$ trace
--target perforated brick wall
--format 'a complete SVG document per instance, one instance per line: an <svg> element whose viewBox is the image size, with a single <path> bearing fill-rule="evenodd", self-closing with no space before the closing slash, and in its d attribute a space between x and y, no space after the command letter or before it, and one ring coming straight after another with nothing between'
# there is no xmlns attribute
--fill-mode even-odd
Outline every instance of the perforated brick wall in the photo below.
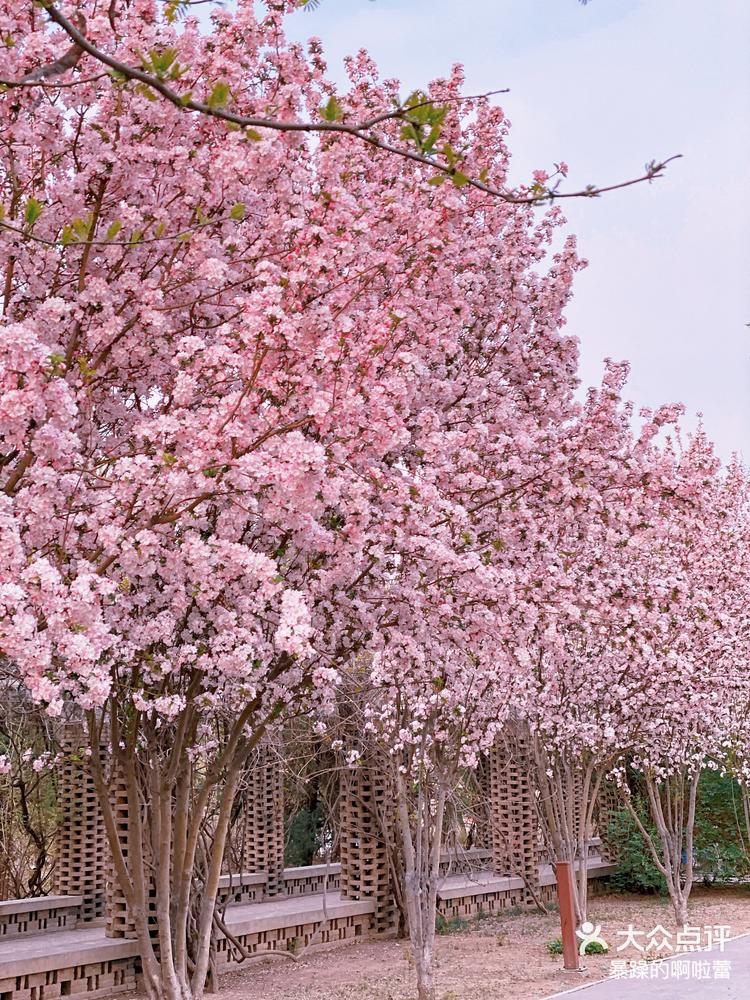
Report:
<svg viewBox="0 0 750 1000"><path fill-rule="evenodd" d="M535 889L539 887L538 867L539 861L538 827L530 756L527 747L520 741L510 740L498 742L489 755L491 796L493 851L493 869L499 874L520 875Z"/></svg>
<svg viewBox="0 0 750 1000"><path fill-rule="evenodd" d="M265 895L272 897L284 892L284 850L285 842L284 819L283 762L277 748L271 742L265 742L256 748L248 766L240 799L240 817L234 833L240 847L236 859L241 872L262 872L266 874Z"/></svg>
<svg viewBox="0 0 750 1000"><path fill-rule="evenodd" d="M392 820L393 796L389 792L385 776L377 767L362 764L353 769L346 769L342 775L340 806L340 829L341 893L347 898L357 900L374 897L376 904L374 919L375 934L386 934L395 926L395 911L388 857L388 840L392 835Z"/></svg>
<svg viewBox="0 0 750 1000"><path fill-rule="evenodd" d="M80 726L67 724L61 735L61 750L63 757L58 776L58 795L60 823L57 841L56 892L61 895L79 895L83 897L79 919L86 924L104 918L105 908L105 889L108 852L107 838L102 815L87 757L88 739Z"/></svg>

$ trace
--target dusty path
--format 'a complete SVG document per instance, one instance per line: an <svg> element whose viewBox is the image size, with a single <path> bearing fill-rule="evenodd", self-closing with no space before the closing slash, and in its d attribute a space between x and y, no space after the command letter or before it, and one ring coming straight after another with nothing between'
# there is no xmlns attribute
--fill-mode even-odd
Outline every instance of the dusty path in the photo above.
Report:
<svg viewBox="0 0 750 1000"><path fill-rule="evenodd" d="M545 944L560 935L556 915L525 914L478 920L469 928L438 937L437 983L439 1000L536 1000L609 976L612 958L637 960L642 957L632 945L617 954L618 931L625 931L629 924L646 935L659 925L674 933L668 902L659 898L610 895L593 899L590 918L602 927L602 934L612 947L611 955L587 956L585 974L563 973L561 959L550 955ZM308 954L295 963L284 958L253 963L248 969L223 977L218 1000L414 1000L414 979L406 943L401 941L361 943ZM750 930L750 887L740 887L730 890L696 891L691 911L692 924L699 926L728 925L732 937ZM642 1000L662 998L641 981L634 983ZM617 990L630 984L620 981L612 984L615 992L601 993L602 1000L631 996ZM571 1000L600 1000L595 988L571 995ZM694 997L708 1000L707 983L697 983L705 988ZM678 991L664 996L679 999L693 995ZM715 997L727 1000L735 994L718 992ZM737 997L750 998L750 986Z"/></svg>
<svg viewBox="0 0 750 1000"><path fill-rule="evenodd" d="M650 964L648 978L641 978L642 970L637 966L632 969L634 978L614 979L581 988L572 993L559 994L571 1000L682 1000L746 1000L750 995L750 936L745 935L727 943L722 951L700 952L687 956ZM716 965L721 965L720 974L716 975Z"/></svg>

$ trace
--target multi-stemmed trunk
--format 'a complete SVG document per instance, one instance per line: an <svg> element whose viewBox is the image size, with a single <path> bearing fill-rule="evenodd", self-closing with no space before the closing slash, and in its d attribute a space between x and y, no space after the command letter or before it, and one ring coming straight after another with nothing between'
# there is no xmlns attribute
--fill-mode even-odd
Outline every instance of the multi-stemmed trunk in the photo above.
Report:
<svg viewBox="0 0 750 1000"><path fill-rule="evenodd" d="M194 752L200 715L194 705L178 719L166 743L159 725L135 712L123 717L113 706L107 719L109 758L104 762L96 751L91 754L91 769L109 843L115 875L138 940L145 990L150 1000L202 1000L212 962L211 948L218 890L230 822L240 777L252 750L262 738L273 712L260 713L260 703L251 703L227 726L220 748L204 756ZM127 805L127 832L125 841L111 798L113 782L118 783ZM92 712L87 716L91 749L99 748L105 731L105 719Z"/></svg>
<svg viewBox="0 0 750 1000"><path fill-rule="evenodd" d="M435 994L433 966L434 962L437 908L437 897L440 881L440 860L442 841L442 831L447 791L447 785L439 780L433 784L424 774L416 783L416 793L410 797L407 787L407 778L397 770L395 778L397 803L397 827L399 832L403 857L403 892L409 935L417 981L417 993L419 1000L434 1000Z"/></svg>
<svg viewBox="0 0 750 1000"><path fill-rule="evenodd" d="M740 840L746 857L750 862L750 789L743 779L739 783L742 801L744 824L744 837L740 834Z"/></svg>
<svg viewBox="0 0 750 1000"><path fill-rule="evenodd" d="M587 919L588 892L588 861L595 808L603 777L603 770L593 759L575 760L569 754L548 755L537 737L532 737L532 743L538 793L538 807L543 832L553 864L560 862L570 862L572 869L576 920L579 926Z"/></svg>
<svg viewBox="0 0 750 1000"><path fill-rule="evenodd" d="M678 926L685 926L689 920L688 903L694 879L693 845L696 806L700 771L685 765L667 777L659 779L651 773L644 774L651 819L656 829L656 837L647 829L629 795L625 797L624 803L642 835L656 866L664 877Z"/></svg>

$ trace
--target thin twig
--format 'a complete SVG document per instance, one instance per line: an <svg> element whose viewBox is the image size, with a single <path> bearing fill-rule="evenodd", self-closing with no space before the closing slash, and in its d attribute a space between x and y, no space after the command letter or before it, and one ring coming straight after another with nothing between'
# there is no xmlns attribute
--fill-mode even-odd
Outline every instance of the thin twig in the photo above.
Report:
<svg viewBox="0 0 750 1000"><path fill-rule="evenodd" d="M151 88L179 109L213 117L244 128L261 129L284 132L327 133L348 135L378 149L423 165L448 178L454 177L458 174L457 167L441 163L422 153L395 146L372 133L373 126L387 119L405 120L410 107L401 107L357 124L324 121L314 122L290 122L264 117L242 115L177 93L160 78L111 56L94 44L52 4L46 4L46 10L51 20L64 30L81 49L128 80L135 80ZM568 198L589 198L656 179L662 175L667 165L682 155L677 154L662 161L653 161L647 165L643 174L630 180L603 186L592 185L578 191L562 192L555 189L545 189L541 194L525 195L496 188L478 179L469 177L464 180L465 184L509 203L534 205Z"/></svg>

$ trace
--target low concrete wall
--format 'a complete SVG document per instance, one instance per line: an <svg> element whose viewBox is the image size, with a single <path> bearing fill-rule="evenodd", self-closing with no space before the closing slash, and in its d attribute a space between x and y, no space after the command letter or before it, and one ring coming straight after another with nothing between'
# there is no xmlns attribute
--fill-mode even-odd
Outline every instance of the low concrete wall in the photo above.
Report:
<svg viewBox="0 0 750 1000"><path fill-rule="evenodd" d="M80 908L83 902L83 896L43 896L24 899L0 901L0 938L22 935L28 935L75 928L77 922Z"/></svg>

